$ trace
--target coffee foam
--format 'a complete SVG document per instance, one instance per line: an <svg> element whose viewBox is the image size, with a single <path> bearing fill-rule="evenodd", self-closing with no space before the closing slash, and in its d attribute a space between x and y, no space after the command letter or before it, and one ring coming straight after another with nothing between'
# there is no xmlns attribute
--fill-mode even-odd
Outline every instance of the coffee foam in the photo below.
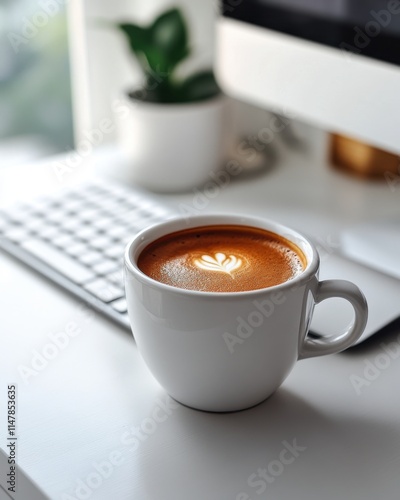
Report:
<svg viewBox="0 0 400 500"><path fill-rule="evenodd" d="M199 258L193 259L193 263L197 268L209 271L218 272L222 272L228 274L233 277L232 273L237 270L243 266L243 259L234 255L227 255L218 251L214 256L205 254Z"/></svg>
<svg viewBox="0 0 400 500"><path fill-rule="evenodd" d="M138 266L145 274L160 282L180 288L203 291L224 292L232 292L253 290L273 286L292 279L305 269L305 258L300 249L286 239L270 232L246 226L221 225L219 226L208 226L182 231L163 237L146 247L139 257Z"/></svg>

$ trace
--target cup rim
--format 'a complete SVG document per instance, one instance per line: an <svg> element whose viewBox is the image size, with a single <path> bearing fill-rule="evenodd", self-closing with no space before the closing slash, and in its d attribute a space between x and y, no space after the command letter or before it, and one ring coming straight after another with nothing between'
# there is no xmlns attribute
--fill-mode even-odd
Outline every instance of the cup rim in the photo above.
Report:
<svg viewBox="0 0 400 500"><path fill-rule="evenodd" d="M319 268L320 258L315 246L309 239L297 231L283 224L267 218L231 213L211 213L186 216L177 216L149 226L142 230L131 239L126 246L124 254L125 272L125 281L127 277L127 271L135 275L138 280L146 285L177 294L188 296L228 298L257 295L261 293L285 290L298 286L313 279ZM298 246L298 242L292 240L297 237L309 250L310 258L306 254L307 265L301 274L289 280L276 285L252 290L229 292L222 292L195 290L180 288L160 282L148 276L139 269L136 260L145 247L156 240L162 237L177 231L210 225L226 225L224 224L253 227L266 230L282 236ZM134 260L132 252L139 247L142 242L143 247ZM150 234L154 234L150 239L145 238Z"/></svg>

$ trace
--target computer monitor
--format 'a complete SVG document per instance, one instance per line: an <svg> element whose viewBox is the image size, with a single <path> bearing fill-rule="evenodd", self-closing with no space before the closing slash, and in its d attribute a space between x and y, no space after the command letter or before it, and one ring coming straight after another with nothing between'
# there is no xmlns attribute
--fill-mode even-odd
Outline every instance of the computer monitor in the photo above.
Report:
<svg viewBox="0 0 400 500"><path fill-rule="evenodd" d="M396 153L400 152L400 0L225 0L222 5L222 12L217 24L218 35L216 72L221 85L227 93L239 99L279 111L292 113L299 119L333 132L340 133Z"/></svg>

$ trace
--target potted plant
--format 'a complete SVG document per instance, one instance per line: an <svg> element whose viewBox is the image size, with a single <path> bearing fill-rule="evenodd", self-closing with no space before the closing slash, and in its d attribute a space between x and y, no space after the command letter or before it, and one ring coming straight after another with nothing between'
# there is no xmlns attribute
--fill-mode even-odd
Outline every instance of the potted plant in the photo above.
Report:
<svg viewBox="0 0 400 500"><path fill-rule="evenodd" d="M177 68L190 55L190 49L187 26L180 10L173 8L163 13L147 26L140 26L129 23L121 23L117 25L127 39L130 49L137 60L143 73L144 83L142 88L124 92L121 98L129 112L117 119L120 145L128 158L123 176L125 181L140 184L149 189L163 192L186 190L205 182L209 174L220 167L223 151L223 123L226 101L216 82L212 71L202 71L183 79L177 77Z"/></svg>

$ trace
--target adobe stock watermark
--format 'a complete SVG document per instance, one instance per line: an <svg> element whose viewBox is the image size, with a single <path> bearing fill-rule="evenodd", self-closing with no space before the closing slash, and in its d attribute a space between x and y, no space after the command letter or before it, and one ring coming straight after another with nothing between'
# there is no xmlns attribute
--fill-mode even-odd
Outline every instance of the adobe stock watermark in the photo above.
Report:
<svg viewBox="0 0 400 500"><path fill-rule="evenodd" d="M371 19L365 24L363 29L358 26L353 27L354 32L353 45L343 41L339 46L347 57L351 57L352 54L359 54L370 44L373 39L380 35L382 29L387 27L392 22L393 16L396 16L400 14L400 0L389 0L387 4L386 9L382 9L378 11L372 10L370 12Z"/></svg>
<svg viewBox="0 0 400 500"><path fill-rule="evenodd" d="M297 444L297 439L293 439L291 444L287 441L282 441L283 447L276 459L269 462L265 468L259 468L247 478L247 486L252 489L251 493L241 492L236 495L235 500L251 500L254 498L253 493L260 495L264 493L267 489L269 484L274 483L278 477L282 476L286 468L295 462L300 456L300 454L307 450L307 446L301 446Z"/></svg>
<svg viewBox="0 0 400 500"><path fill-rule="evenodd" d="M55 332L51 332L47 334L48 342L37 348L32 350L31 358L28 364L22 364L18 365L17 370L25 385L29 384L33 378L35 378L47 368L70 344L71 340L80 335L83 331L80 325L83 323L86 324L93 320L95 313L90 309L83 305L80 309L75 320L68 321L63 328Z"/></svg>
<svg viewBox="0 0 400 500"><path fill-rule="evenodd" d="M340 246L340 242L336 239L330 234L325 237L327 238L317 237L314 240L316 248L320 257L320 260L323 261L329 257L333 254L338 250Z"/></svg>
<svg viewBox="0 0 400 500"><path fill-rule="evenodd" d="M61 500L87 500L100 489L103 484L113 475L115 471L129 459L129 453L135 452L140 446L156 432L160 425L164 423L180 406L180 405L167 395L164 400L158 399L154 408L150 416L144 418L139 425L131 427L123 433L120 439L120 446L116 449L110 452L106 458L100 461L92 462L90 468L89 472L86 476L76 479L75 483L70 492L62 495Z"/></svg>
<svg viewBox="0 0 400 500"><path fill-rule="evenodd" d="M391 366L392 362L400 357L400 335L397 336L397 341L388 343L382 342L380 345L382 351L371 360L367 358L363 360L364 366L362 374L351 374L349 380L357 395L359 396L362 394L363 390L371 386L373 382L377 380L381 375L385 371Z"/></svg>
<svg viewBox="0 0 400 500"><path fill-rule="evenodd" d="M30 18L26 17L22 18L21 28L19 33L13 32L8 32L7 37L15 53L19 53L21 49L27 46L33 38L35 38L41 30L45 28L54 17L64 10L64 6L69 3L69 0L41 0L37 3L40 7Z"/></svg>
<svg viewBox="0 0 400 500"><path fill-rule="evenodd" d="M136 451L140 446L144 442L152 435L156 432L160 424L164 423L180 405L167 395L165 402L158 398L157 403L150 416L143 419L139 426L132 426L129 430L125 431L121 437L121 443L129 447L129 451Z"/></svg>
<svg viewBox="0 0 400 500"><path fill-rule="evenodd" d="M123 454L120 450L113 450L105 459L98 462L92 462L90 471L83 479L79 478L76 481L72 494L64 493L61 498L64 500L88 500L104 483L108 479L112 476L115 470L125 463L125 458Z"/></svg>
<svg viewBox="0 0 400 500"><path fill-rule="evenodd" d="M233 354L237 345L241 345L252 336L256 329L260 328L264 323L267 318L271 317L274 312L276 307L284 303L288 299L283 292L276 292L270 295L272 297L262 300L254 300L252 303L254 307L244 319L241 315L236 317L236 333L224 332L222 335L224 341L230 353Z"/></svg>
<svg viewBox="0 0 400 500"><path fill-rule="evenodd" d="M261 152L275 139L276 135L282 133L290 124L295 115L284 110L280 116L272 115L269 120L268 126L261 128L256 135L250 136L240 142L237 146L236 155L239 159L232 159L228 160L224 168L215 172L210 172L208 176L209 180L200 189L196 188L192 190L193 196L191 204L183 203L179 204L179 209L181 214L188 222L191 216L198 214L205 210L210 204L213 199L217 198L222 191L231 183L232 179L241 174L244 170L240 160L251 162Z"/></svg>

